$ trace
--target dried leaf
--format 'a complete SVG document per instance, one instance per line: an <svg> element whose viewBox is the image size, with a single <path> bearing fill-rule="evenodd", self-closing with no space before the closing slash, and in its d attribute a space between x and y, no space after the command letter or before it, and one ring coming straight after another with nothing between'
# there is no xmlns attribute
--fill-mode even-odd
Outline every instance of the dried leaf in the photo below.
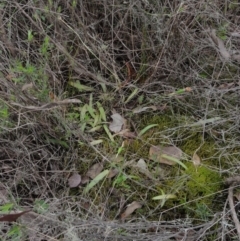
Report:
<svg viewBox="0 0 240 241"><path fill-rule="evenodd" d="M18 218L26 213L32 211L30 210L26 210L28 211L19 212L21 213L12 214L8 214L1 217L0 218L0 222L16 222L16 221Z"/></svg>
<svg viewBox="0 0 240 241"><path fill-rule="evenodd" d="M146 162L142 159L139 159L139 160L136 165L136 166L139 170L139 172L143 173L145 175L149 178L153 180L155 180L154 176L152 174L148 169Z"/></svg>
<svg viewBox="0 0 240 241"><path fill-rule="evenodd" d="M94 179L103 169L103 163L97 163L95 164L87 171L86 176L91 177L89 178Z"/></svg>
<svg viewBox="0 0 240 241"><path fill-rule="evenodd" d="M83 185L89 182L90 180L91 179L87 176L83 176L81 182L82 186Z"/></svg>
<svg viewBox="0 0 240 241"><path fill-rule="evenodd" d="M73 188L79 186L81 182L81 176L79 174L75 173L68 179L68 184L70 188Z"/></svg>
<svg viewBox="0 0 240 241"><path fill-rule="evenodd" d="M240 37L240 32L235 32L231 33L231 36L236 37Z"/></svg>
<svg viewBox="0 0 240 241"><path fill-rule="evenodd" d="M110 170L107 177L108 178L110 179L116 176L117 174L118 176L119 170L116 168L112 169L110 169Z"/></svg>
<svg viewBox="0 0 240 241"><path fill-rule="evenodd" d="M124 125L126 125L126 119L121 116L120 114L116 113L112 115L111 114L111 118L114 120L110 123L109 128L112 132L116 133L120 132L123 128Z"/></svg>
<svg viewBox="0 0 240 241"><path fill-rule="evenodd" d="M22 88L22 91L24 91L28 89L33 88L33 83L32 82L30 83L24 84Z"/></svg>
<svg viewBox="0 0 240 241"><path fill-rule="evenodd" d="M133 110L133 112L134 114L144 112L149 109L152 109L153 111L158 110L158 107L153 105L152 106L142 107L138 107Z"/></svg>
<svg viewBox="0 0 240 241"><path fill-rule="evenodd" d="M125 219L130 215L137 209L142 207L142 204L138 203L140 202L134 201L132 203L128 205L128 206L124 212L124 213L121 214L121 220L124 220Z"/></svg>
<svg viewBox="0 0 240 241"><path fill-rule="evenodd" d="M126 138L136 138L137 136L135 132L131 132L129 129L125 129L121 131L116 134L112 135L114 136L117 135L122 136Z"/></svg>
<svg viewBox="0 0 240 241"><path fill-rule="evenodd" d="M221 55L226 61L230 59L230 54L224 45L223 41L219 38L218 38L216 34L216 30L214 29L213 28L210 32L210 36L215 44L218 46L219 51Z"/></svg>
<svg viewBox="0 0 240 241"><path fill-rule="evenodd" d="M192 157L194 166L199 166L201 164L201 160L199 156L195 153L193 155L193 159Z"/></svg>
<svg viewBox="0 0 240 241"><path fill-rule="evenodd" d="M181 159L182 155L182 151L178 148L174 146L168 146L164 147L156 146L152 146L149 151L149 155L150 159L164 164L171 165L175 165L177 162L170 160L162 156L163 155L165 155L176 158L177 159Z"/></svg>
<svg viewBox="0 0 240 241"><path fill-rule="evenodd" d="M234 54L233 56L232 54L232 59L238 61L240 61L240 54Z"/></svg>
<svg viewBox="0 0 240 241"><path fill-rule="evenodd" d="M233 87L234 87L235 83L233 82L229 83L225 83L221 84L218 88L220 90L228 90Z"/></svg>
<svg viewBox="0 0 240 241"><path fill-rule="evenodd" d="M148 169L147 166L146 162L142 159L138 159L140 160L138 161L136 166L139 168L143 170L147 170Z"/></svg>

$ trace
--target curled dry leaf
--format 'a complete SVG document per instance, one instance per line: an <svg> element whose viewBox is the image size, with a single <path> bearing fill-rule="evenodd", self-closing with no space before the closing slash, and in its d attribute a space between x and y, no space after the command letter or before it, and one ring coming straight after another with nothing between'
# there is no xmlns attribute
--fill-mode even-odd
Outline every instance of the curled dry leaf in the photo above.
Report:
<svg viewBox="0 0 240 241"><path fill-rule="evenodd" d="M110 169L110 170L107 177L108 178L110 179L116 176L117 174L118 176L119 170L116 168L112 169Z"/></svg>
<svg viewBox="0 0 240 241"><path fill-rule="evenodd" d="M138 167L139 172L140 172L147 176L148 178L153 179L155 180L154 176L152 174L148 169L146 162L145 163L144 159L139 159L139 160L136 165L137 169Z"/></svg>
<svg viewBox="0 0 240 241"><path fill-rule="evenodd" d="M94 179L103 169L103 163L97 163L95 164L87 171L86 176L91 177L89 178Z"/></svg>
<svg viewBox="0 0 240 241"><path fill-rule="evenodd" d="M114 120L110 123L109 128L112 132L117 133L121 131L122 129L126 129L124 127L126 124L126 119L121 116L121 115L117 113L113 113L115 114L111 115L111 118Z"/></svg>
<svg viewBox="0 0 240 241"><path fill-rule="evenodd" d="M181 159L182 155L182 151L178 148L174 146L168 146L164 147L158 146L152 146L149 151L149 157L150 159L158 162L164 164L170 165L174 165L177 163L175 162L170 160L163 157L161 156L164 155L165 155L176 158L177 159Z"/></svg>
<svg viewBox="0 0 240 241"><path fill-rule="evenodd" d="M130 204L129 204L125 211L121 214L121 220L124 220L130 215L137 209L142 207L142 204L138 203L140 202L134 201Z"/></svg>
<svg viewBox="0 0 240 241"><path fill-rule="evenodd" d="M201 160L199 156L195 153L193 154L193 158L192 158L194 166L199 166L201 164Z"/></svg>
<svg viewBox="0 0 240 241"><path fill-rule="evenodd" d="M27 83L22 86L22 91L25 91L31 88L33 88L33 83L31 82L32 83Z"/></svg>
<svg viewBox="0 0 240 241"><path fill-rule="evenodd" d="M68 184L70 188L73 188L79 186L81 182L81 176L79 174L75 173L68 179Z"/></svg>

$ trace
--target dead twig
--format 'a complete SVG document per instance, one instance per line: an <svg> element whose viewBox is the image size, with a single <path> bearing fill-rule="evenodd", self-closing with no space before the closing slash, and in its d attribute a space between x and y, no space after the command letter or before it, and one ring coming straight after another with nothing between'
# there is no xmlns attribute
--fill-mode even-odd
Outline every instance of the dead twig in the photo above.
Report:
<svg viewBox="0 0 240 241"><path fill-rule="evenodd" d="M240 241L240 223L237 216L235 209L233 198L233 189L234 189L233 185L231 185L228 190L228 200L230 208L231 213L235 226L236 229L238 234L239 239Z"/></svg>

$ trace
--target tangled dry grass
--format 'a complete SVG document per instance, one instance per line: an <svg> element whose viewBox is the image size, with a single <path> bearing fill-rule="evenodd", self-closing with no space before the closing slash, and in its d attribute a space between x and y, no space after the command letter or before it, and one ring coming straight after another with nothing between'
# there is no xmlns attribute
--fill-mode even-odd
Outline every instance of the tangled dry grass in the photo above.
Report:
<svg viewBox="0 0 240 241"><path fill-rule="evenodd" d="M92 1L59 0L53 1L3 0L0 4L0 101L1 109L0 158L1 204L13 203L15 210L34 208L30 215L22 216L19 224L22 231L17 232L15 240L187 240L238 240L237 225L232 219L229 205L222 200L222 209L212 215L210 219L199 224L191 217L177 215L168 210L173 220L162 220L158 206L153 207L147 203L148 212L122 223L117 217L114 219L107 200L111 196L109 188L93 195L82 195L80 191L70 192L66 181L71 173L100 159L109 160L111 147L106 149L89 145L91 141L99 138L104 133L83 133L76 117L68 117L76 105L51 105L65 99L76 99L84 103L89 103L89 92L91 92L94 102L100 102L108 116L114 108L123 113L136 107L136 97L126 102L127 97L137 88L139 96L144 96L146 105L166 105L174 117L179 114L196 121L218 117L219 121L204 126L198 131L215 139L216 151L212 157L219 165L218 172L224 176L236 176L239 172L239 124L239 86L240 36L239 21L240 7L238 1L187 1L132 0L128 1ZM13 240L9 233L13 226L7 223L1 223L0 233L3 240ZM173 98L168 94L187 87L192 90L183 97ZM86 87L81 93L77 92L67 83L78 80ZM37 204L36 200L47 206L47 212L36 209ZM121 204L119 199L112 212L119 212ZM159 219L151 220L152 210L158 210L153 217L159 214ZM168 138L173 144L176 140L169 135ZM136 127L142 125L135 118ZM160 109L153 114L160 115ZM223 157L226 163L220 162ZM228 194L222 190L223 196ZM79 141L83 146L79 148Z"/></svg>

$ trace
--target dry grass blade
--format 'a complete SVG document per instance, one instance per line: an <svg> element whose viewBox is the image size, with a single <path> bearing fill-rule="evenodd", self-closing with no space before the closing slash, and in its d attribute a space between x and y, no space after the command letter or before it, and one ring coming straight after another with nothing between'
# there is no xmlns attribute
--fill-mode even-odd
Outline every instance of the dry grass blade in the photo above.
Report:
<svg viewBox="0 0 240 241"><path fill-rule="evenodd" d="M230 58L231 57L229 52L226 48L223 42L220 38L218 38L216 34L216 30L214 29L213 28L210 32L210 35L213 41L217 46L221 55L222 56L224 60L228 61Z"/></svg>

